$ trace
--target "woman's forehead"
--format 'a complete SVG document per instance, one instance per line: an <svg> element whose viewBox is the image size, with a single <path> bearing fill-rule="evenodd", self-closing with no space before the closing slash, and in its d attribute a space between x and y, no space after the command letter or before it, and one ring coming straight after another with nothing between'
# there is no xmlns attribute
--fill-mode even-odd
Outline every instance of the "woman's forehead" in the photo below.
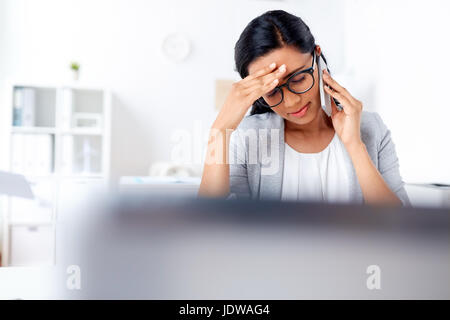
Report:
<svg viewBox="0 0 450 320"><path fill-rule="evenodd" d="M291 47L284 47L282 48L276 49L267 54L263 56L258 58L251 63L248 68L249 74L252 74L261 69L268 66L275 61L278 67L285 63L287 69L287 73L300 67L304 65L309 65L311 58L311 53L304 53L300 52L297 48Z"/></svg>

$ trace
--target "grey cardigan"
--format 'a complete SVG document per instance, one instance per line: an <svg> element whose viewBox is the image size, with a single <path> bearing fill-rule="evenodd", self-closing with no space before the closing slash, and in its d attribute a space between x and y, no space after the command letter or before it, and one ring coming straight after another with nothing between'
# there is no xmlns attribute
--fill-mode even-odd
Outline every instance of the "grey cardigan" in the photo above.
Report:
<svg viewBox="0 0 450 320"><path fill-rule="evenodd" d="M281 195L284 161L284 119L275 113L265 113L245 117L235 131L231 134L229 154L230 168L230 198L275 199L280 201ZM361 118L361 137L371 159L392 191L400 198L404 205L409 205L409 200L399 170L399 164L394 144L391 138L390 132L377 113L363 111ZM364 203L362 192L352 163L350 159L346 165L350 176L349 190L354 202Z"/></svg>

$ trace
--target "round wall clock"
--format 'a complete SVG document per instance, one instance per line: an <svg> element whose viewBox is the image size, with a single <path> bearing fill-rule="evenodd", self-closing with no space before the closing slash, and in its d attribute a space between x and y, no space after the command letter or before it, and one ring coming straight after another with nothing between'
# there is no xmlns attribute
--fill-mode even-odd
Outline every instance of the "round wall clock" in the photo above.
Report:
<svg viewBox="0 0 450 320"><path fill-rule="evenodd" d="M174 33L166 36L163 42L162 49L165 56L171 60L175 62L181 62L187 58L191 50L191 44L189 39L186 35L179 33Z"/></svg>

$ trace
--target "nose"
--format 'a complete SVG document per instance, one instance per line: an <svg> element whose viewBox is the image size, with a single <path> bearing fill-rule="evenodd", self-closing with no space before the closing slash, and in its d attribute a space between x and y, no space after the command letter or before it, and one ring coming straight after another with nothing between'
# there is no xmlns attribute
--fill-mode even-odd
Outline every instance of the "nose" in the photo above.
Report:
<svg viewBox="0 0 450 320"><path fill-rule="evenodd" d="M296 94L284 88L282 88L286 90L284 90L284 105L286 109L290 109L291 110L294 106L298 105L301 100L301 95Z"/></svg>

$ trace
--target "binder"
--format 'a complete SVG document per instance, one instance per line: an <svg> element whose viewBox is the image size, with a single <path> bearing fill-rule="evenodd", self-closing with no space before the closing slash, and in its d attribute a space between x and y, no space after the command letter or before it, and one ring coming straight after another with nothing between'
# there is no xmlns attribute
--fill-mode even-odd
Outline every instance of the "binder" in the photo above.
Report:
<svg viewBox="0 0 450 320"><path fill-rule="evenodd" d="M31 88L24 88L23 91L23 103L21 115L22 115L21 125L24 126L34 126L36 125L35 116L35 90Z"/></svg>
<svg viewBox="0 0 450 320"><path fill-rule="evenodd" d="M73 91L72 89L64 88L62 92L62 96L61 117L61 125L62 129L67 130L71 128L72 119L73 107Z"/></svg>

